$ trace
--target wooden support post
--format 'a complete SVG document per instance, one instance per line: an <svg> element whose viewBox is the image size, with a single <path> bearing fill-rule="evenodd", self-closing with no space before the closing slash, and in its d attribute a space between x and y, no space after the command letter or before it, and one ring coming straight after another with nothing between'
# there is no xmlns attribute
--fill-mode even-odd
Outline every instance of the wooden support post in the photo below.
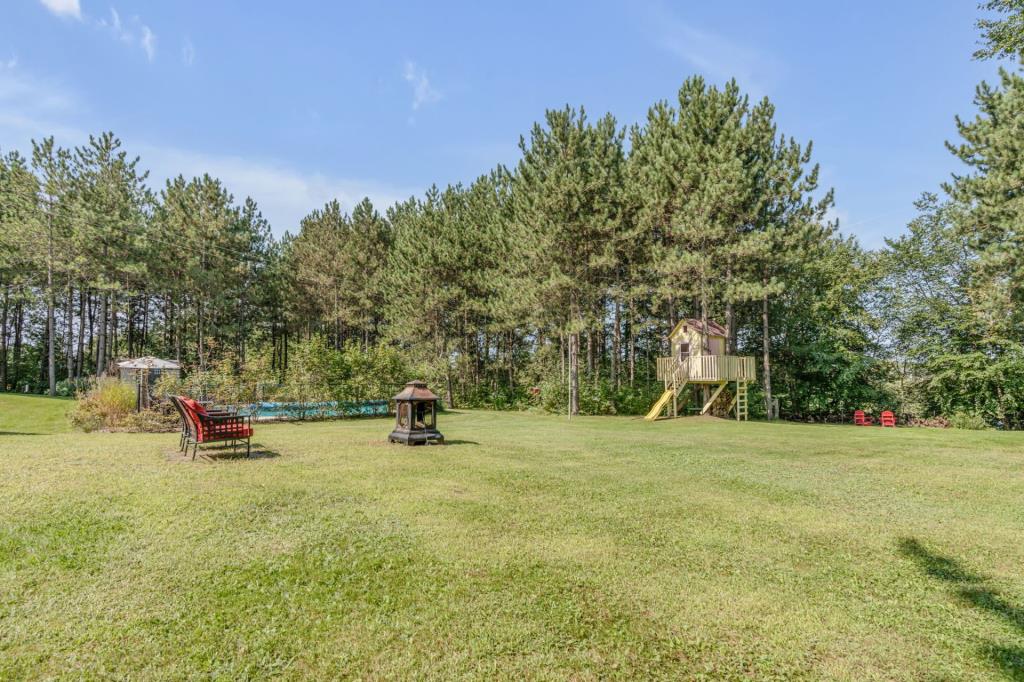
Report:
<svg viewBox="0 0 1024 682"><path fill-rule="evenodd" d="M728 382L721 382L718 387L707 401L702 409L700 414L703 415L707 413Z"/></svg>

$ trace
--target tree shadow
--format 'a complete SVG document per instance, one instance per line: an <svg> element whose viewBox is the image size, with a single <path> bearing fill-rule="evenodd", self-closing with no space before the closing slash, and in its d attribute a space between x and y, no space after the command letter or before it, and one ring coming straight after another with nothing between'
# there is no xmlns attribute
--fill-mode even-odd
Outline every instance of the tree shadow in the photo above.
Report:
<svg viewBox="0 0 1024 682"><path fill-rule="evenodd" d="M31 432L9 431L0 431L0 436L25 436L46 435L39 432Z"/></svg>
<svg viewBox="0 0 1024 682"><path fill-rule="evenodd" d="M902 554L916 562L926 575L949 583L953 594L966 604L998 617L1024 635L1024 608L1011 603L995 589L987 585L989 578L969 570L954 559L928 550L916 538L903 538L898 545ZM981 653L1001 668L1008 678L1024 682L1024 647L999 645L988 643L981 648Z"/></svg>

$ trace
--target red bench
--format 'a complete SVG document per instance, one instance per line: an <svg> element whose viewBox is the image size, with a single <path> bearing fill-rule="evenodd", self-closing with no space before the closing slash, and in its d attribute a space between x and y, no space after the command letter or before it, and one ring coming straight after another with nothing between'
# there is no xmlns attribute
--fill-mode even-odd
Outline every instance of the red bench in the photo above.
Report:
<svg viewBox="0 0 1024 682"><path fill-rule="evenodd" d="M199 445L216 442L231 442L236 446L239 441L246 441L246 457L251 454L251 437L253 433L249 417L209 412L195 400L178 395L177 400L189 421L187 432L183 436L186 453L189 445L193 446L193 460L195 459Z"/></svg>

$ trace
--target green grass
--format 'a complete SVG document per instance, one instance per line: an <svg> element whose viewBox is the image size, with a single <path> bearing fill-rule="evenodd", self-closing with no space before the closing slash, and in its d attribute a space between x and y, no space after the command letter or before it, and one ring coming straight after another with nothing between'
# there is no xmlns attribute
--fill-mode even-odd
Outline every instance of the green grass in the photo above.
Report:
<svg viewBox="0 0 1024 682"><path fill-rule="evenodd" d="M679 420L649 424L633 418L565 418L478 412L441 416L448 447L410 448L386 444L390 422L378 420L256 426L260 457L190 463L174 456L176 436L97 433L0 437L0 678L359 678L594 679L598 678L1021 679L1024 674L1024 441L1020 434Z"/></svg>
<svg viewBox="0 0 1024 682"><path fill-rule="evenodd" d="M24 395L4 393L0 392L0 437L11 435L38 435L70 432L71 428L66 414L75 403L70 399L62 398L52 398L35 395Z"/></svg>

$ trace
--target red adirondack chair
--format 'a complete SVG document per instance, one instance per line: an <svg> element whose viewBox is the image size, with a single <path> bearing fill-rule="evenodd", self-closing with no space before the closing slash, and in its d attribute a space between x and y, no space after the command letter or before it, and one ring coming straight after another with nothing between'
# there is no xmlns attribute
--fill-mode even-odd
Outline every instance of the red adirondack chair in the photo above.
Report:
<svg viewBox="0 0 1024 682"><path fill-rule="evenodd" d="M871 426L874 422L872 417L865 415L864 411L859 409L854 412L854 424L860 426Z"/></svg>
<svg viewBox="0 0 1024 682"><path fill-rule="evenodd" d="M193 446L193 460L195 459L199 445L208 443L229 441L236 445L238 441L244 440L246 444L246 457L251 454L251 438L253 431L249 417L219 413L215 414L209 412L195 400L180 395L178 399L190 420L192 427L186 435L186 453L189 444Z"/></svg>
<svg viewBox="0 0 1024 682"><path fill-rule="evenodd" d="M896 419L894 413L891 411L886 410L881 413L880 418L880 423L882 427L896 427Z"/></svg>

